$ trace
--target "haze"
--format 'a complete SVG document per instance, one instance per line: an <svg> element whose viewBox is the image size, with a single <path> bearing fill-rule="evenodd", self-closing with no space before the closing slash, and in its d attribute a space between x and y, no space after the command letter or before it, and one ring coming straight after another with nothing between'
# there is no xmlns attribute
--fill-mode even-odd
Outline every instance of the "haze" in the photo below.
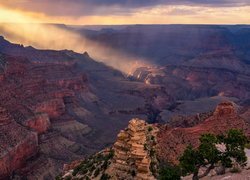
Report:
<svg viewBox="0 0 250 180"><path fill-rule="evenodd" d="M131 1L125 0L112 0L108 1L94 0L70 0L72 1L62 0L55 1L45 0L41 1L37 0L16 0L8 1L0 0L0 23L1 33L10 41L26 45L31 45L37 48L50 49L69 49L81 53L87 50L90 55L96 59L114 67L124 72L128 73L139 64L144 64L148 65L148 60L106 47L99 43L90 41L76 33L71 32L56 26L44 26L43 23L68 24L72 25L107 24L113 25L118 24L246 24L250 22L250 1L246 0L224 0L218 1L188 0L175 1L173 0L150 0L146 1L140 0ZM18 27L7 23L19 23Z"/></svg>

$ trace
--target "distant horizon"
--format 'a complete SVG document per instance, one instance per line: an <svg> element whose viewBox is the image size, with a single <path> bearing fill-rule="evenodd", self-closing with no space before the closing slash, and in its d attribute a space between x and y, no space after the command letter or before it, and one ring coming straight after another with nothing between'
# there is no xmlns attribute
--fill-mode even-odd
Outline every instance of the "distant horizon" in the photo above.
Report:
<svg viewBox="0 0 250 180"><path fill-rule="evenodd" d="M173 24L175 23L170 24L164 23L166 24L151 24L147 23L129 24L72 24L58 23L54 22L56 23L37 22L5 22L0 22L0 24L36 24L53 25L58 25L75 26L126 26L143 25L150 25L154 26L167 25L165 26L172 25L189 25L193 26L197 25L206 26L250 26L250 22L249 24L217 24L198 24L200 23L195 24L189 23L191 24L186 23L188 24L183 23L179 23Z"/></svg>

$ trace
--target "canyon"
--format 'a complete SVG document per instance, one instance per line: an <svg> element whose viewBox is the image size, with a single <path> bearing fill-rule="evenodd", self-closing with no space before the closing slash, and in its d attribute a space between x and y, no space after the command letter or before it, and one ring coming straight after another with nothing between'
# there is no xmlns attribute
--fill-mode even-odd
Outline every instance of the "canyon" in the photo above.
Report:
<svg viewBox="0 0 250 180"><path fill-rule="evenodd" d="M139 178L154 177L150 169L150 163L156 159L147 156L153 147L161 159L177 163L177 156L181 154L186 144L191 143L197 146L199 136L205 132L221 133L235 127L243 129L248 136L249 111L250 81L248 43L243 46L239 45L249 38L247 26L144 26L136 25L119 28L94 30L83 27L78 28L67 26L62 27L108 47L146 59L150 62L151 66L143 66L130 73L126 74L95 59L87 52L77 53L70 50L43 50L32 47L11 43L0 35L0 150L0 178L52 179L62 171L64 165L75 161L79 166L79 161L89 156L101 151L101 156L107 157L111 150L101 150L114 145L114 157L108 160L113 166L106 170L113 176L112 172L117 172L121 175L131 179L134 172ZM151 135L156 138L157 144L147 140ZM125 161L137 162L132 166ZM150 145L144 150L144 143ZM153 128L152 132L147 131L149 127ZM120 130L126 128L129 122L128 128L120 132ZM125 176L122 169L126 169ZM133 121L128 120L138 118Z"/></svg>
<svg viewBox="0 0 250 180"><path fill-rule="evenodd" d="M159 179L159 174L160 164L163 163L178 164L178 160L188 145L191 145L198 148L200 136L205 133L210 133L218 135L226 133L230 129L242 129L248 138L249 137L250 129L249 123L247 123L248 119L240 118L240 113L234 103L226 101L218 105L211 116L205 119L197 125L187 128L175 128L160 124L149 124L140 119L133 119L129 122L128 127L120 131L115 142L111 147L96 154L93 162L90 160L85 160L68 169L61 175L60 179L78 179L82 178L99 179L104 176L110 179L129 179L148 180ZM98 159L97 157L108 152L113 152L113 156L109 158L106 166L98 166L98 164L105 164L106 160ZM91 165L99 169L99 174L95 176L91 169ZM86 164L89 164L88 169L84 169ZM249 173L246 169L245 173ZM216 178L216 173L213 177Z"/></svg>
<svg viewBox="0 0 250 180"><path fill-rule="evenodd" d="M12 44L1 38L0 44L1 60L1 74L0 89L1 93L0 98L3 115L1 118L1 138L1 142L4 146L1 151L1 163L4 169L1 173L1 178L7 175L18 176L24 176L29 179L38 178L51 178L58 174L62 168L64 163L84 157L95 152L112 143L116 133L121 129L132 116L137 115L144 118L150 109L146 109L147 104L152 100L153 92L162 91L158 86L145 86L144 83L130 81L120 72L104 65L93 60L86 54L79 54L67 51L43 51ZM137 94L131 94L130 89L136 90ZM143 91L148 91L148 96L144 96ZM23 132L15 139L19 131ZM11 160L6 164L6 158ZM112 131L105 131L105 129L112 129ZM12 167L7 164L16 165ZM62 57L64 61L60 60Z"/></svg>

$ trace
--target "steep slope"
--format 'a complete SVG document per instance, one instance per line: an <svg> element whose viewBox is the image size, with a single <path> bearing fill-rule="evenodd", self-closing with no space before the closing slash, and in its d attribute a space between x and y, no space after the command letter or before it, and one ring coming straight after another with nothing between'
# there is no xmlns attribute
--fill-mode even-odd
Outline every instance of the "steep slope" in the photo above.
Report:
<svg viewBox="0 0 250 180"><path fill-rule="evenodd" d="M174 26L131 26L119 28L115 30L81 31L87 38L122 51L144 57L158 66L138 68L129 79L119 71L93 60L87 52L81 54L68 50L57 51L49 50L41 50L11 43L0 36L0 106L10 114L14 128L5 125L5 116L0 117L0 126L7 137L11 136L15 128L28 135L33 134L31 138L33 143L29 151L20 154L18 166L9 168L8 174L17 174L28 179L53 178L62 168L64 163L83 158L114 143L117 132L126 127L129 119L136 117L147 120L147 122L164 122L171 123L170 118L181 112L183 116L192 114L192 116L181 118L190 122L184 124L179 122L174 124L182 127L195 125L211 117L210 111L214 109L217 103L225 99L229 99L240 103L248 100L250 95L249 76L249 65L248 40L249 29L239 26ZM167 128L174 141L183 141L176 135L172 135L172 131L177 134L183 135L187 134L191 136L189 130L178 128L176 133L172 128ZM25 141L25 136L21 134L13 146ZM241 114L242 118L249 118L249 109L245 109ZM190 131L198 131L205 128L197 126L197 130L193 127ZM203 98L201 103L196 103L198 98ZM183 147L178 147L177 151L181 152ZM169 143L162 140L162 145ZM9 158L15 157L10 152ZM8 127L12 131L7 131ZM165 137L164 132L161 137ZM165 156L163 151L161 156ZM12 146L10 141L8 145Z"/></svg>
<svg viewBox="0 0 250 180"><path fill-rule="evenodd" d="M201 123L193 127L187 128L175 128L161 127L157 138L158 140L158 148L157 152L160 158L164 161L168 162L177 163L179 158L188 144L190 144L197 148L199 142L199 138L201 134L208 133L220 134L225 132L230 129L242 129L249 136L250 131L249 130L249 126L246 122L246 118L245 120L238 115L237 110L234 104L230 102L224 102L219 104L214 112L212 116L205 120Z"/></svg>
<svg viewBox="0 0 250 180"><path fill-rule="evenodd" d="M113 179L132 179L145 180L156 179L158 176L160 163L164 162L177 164L179 156L183 153L184 149L190 144L197 148L200 136L205 133L222 134L226 132L227 130L235 128L244 130L244 131L248 137L250 135L249 126L238 114L237 109L232 102L224 102L218 105L212 116L211 116L196 126L188 128L170 128L163 125L155 124L148 125L145 121L138 119L132 119L129 123L128 127L124 130L121 130L114 145L109 148L94 155L78 164L71 166L71 170L67 169L61 177L62 179L73 178L83 178L98 179L102 178Z"/></svg>
<svg viewBox="0 0 250 180"><path fill-rule="evenodd" d="M249 85L250 77L250 73L241 72L237 70L237 66L232 63L234 62L228 61L228 65L230 65L232 70L228 70L227 65L220 66L215 63L212 63L214 67L206 67L206 63L200 63L205 67L197 67L188 65L170 66L157 67L147 68L139 68L132 74L140 80L148 84L153 84L160 85L166 88L167 93L176 99L180 99L183 100L188 99L190 100L199 98L204 97L219 96L236 97L242 100L247 100L250 96L250 89Z"/></svg>
<svg viewBox="0 0 250 180"><path fill-rule="evenodd" d="M53 178L60 170L64 163L81 158L98 151L114 141L115 135L121 129L125 127L128 121L132 116L137 115L145 118L152 110L147 106L154 101L154 93L160 93L167 101L169 97L159 86L148 86L143 83L128 81L125 76L118 71L106 66L91 59L87 53L82 54L78 54L71 51L54 51L38 50L30 47L26 48L18 45L12 44L2 38L0 42L0 106L7 110L13 118L14 122L22 127L27 134L35 132L36 136L34 141L39 144L39 151L32 152L26 157L27 154L20 156L21 165L9 169L9 175L13 173L30 179L47 178ZM4 125L0 125L10 137L14 130L8 131ZM20 136L15 143L19 143L25 140ZM25 161L34 156L36 156L28 161ZM0 122L5 121L2 117ZM10 158L15 156L9 154Z"/></svg>
<svg viewBox="0 0 250 180"><path fill-rule="evenodd" d="M104 177L114 179L130 179L128 180L137 179L144 180L155 179L156 168L157 164L157 160L154 152L156 143L155 137L157 133L158 129L155 127L148 124L144 121L139 119L132 119L129 123L128 128L121 130L117 137L117 139L113 146L110 148L100 152L86 160L75 166L73 172L72 170L66 171L64 176L62 178L72 177L75 178L82 178L99 179Z"/></svg>
<svg viewBox="0 0 250 180"><path fill-rule="evenodd" d="M11 116L4 107L0 107L0 179L2 179L7 176L11 173L13 169L16 169L22 167L25 161L26 160L36 154L38 150L38 136L36 132L32 132L27 130L27 129L15 122Z"/></svg>
<svg viewBox="0 0 250 180"><path fill-rule="evenodd" d="M232 61L239 66L240 64L243 69L245 69L242 65L249 65L249 54L247 50L249 46L249 36L250 30L249 26L244 26L202 25L132 25L130 26L122 27L118 29L115 27L110 26L109 30L105 29L97 30L93 31L85 30L89 27L85 27L74 29L88 38L102 44L125 52L131 54L148 59L154 64L161 66L170 65L175 65L188 64L202 67L206 66L207 67L212 65L211 62L215 63L221 67L230 66L230 61Z"/></svg>

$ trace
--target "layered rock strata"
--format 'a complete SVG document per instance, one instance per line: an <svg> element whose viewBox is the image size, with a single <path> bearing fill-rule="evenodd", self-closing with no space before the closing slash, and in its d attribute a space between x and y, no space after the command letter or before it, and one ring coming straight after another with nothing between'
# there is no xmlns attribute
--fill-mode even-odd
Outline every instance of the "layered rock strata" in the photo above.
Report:
<svg viewBox="0 0 250 180"><path fill-rule="evenodd" d="M4 179L5 178L13 172L13 170L17 169L23 166L26 160L33 156L37 153L38 149L38 134L35 132L28 131L26 128L18 124L14 121L10 115L4 108L0 108L0 117L1 121L0 128L0 179Z"/></svg>
<svg viewBox="0 0 250 180"><path fill-rule="evenodd" d="M159 157L163 160L174 163L178 163L178 159L184 151L187 145L191 144L196 148L199 144L199 138L202 134L206 133L221 134L231 129L240 129L244 131L249 136L249 127L247 123L237 113L237 108L234 103L230 102L221 102L217 107L212 116L211 116L200 124L193 127L187 128L170 128L166 126L162 127L161 128L157 138L159 142L157 146L158 152Z"/></svg>
<svg viewBox="0 0 250 180"><path fill-rule="evenodd" d="M154 179L154 178L150 169L151 158L149 153L146 147L148 135L148 131L149 125L142 120L136 119L132 119L129 123L127 130L122 130L118 135L117 140L114 145L114 150L115 154L114 156L113 171L115 172L114 176L118 179L136 179L145 180Z"/></svg>
<svg viewBox="0 0 250 180"><path fill-rule="evenodd" d="M117 137L117 139L113 146L102 151L81 162L77 161L65 166L65 170L63 176L62 174L62 179L73 178L79 179L83 178L90 179L101 179L105 177L110 179L117 180L152 180L156 179L157 175L157 171L158 161L156 157L155 150L156 141L155 137L158 131L158 128L154 126L148 124L144 121L139 119L132 119L129 123L128 127L124 130L121 130Z"/></svg>

